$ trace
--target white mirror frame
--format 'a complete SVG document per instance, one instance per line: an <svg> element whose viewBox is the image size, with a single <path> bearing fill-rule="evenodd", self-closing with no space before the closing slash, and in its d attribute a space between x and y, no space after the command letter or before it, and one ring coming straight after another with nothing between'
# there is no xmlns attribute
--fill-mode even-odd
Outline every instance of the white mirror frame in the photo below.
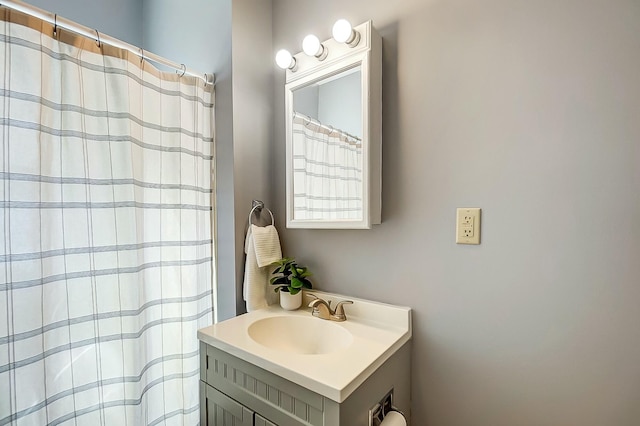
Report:
<svg viewBox="0 0 640 426"><path fill-rule="evenodd" d="M371 20L353 28L361 35L360 43L353 48L331 39L322 42L328 50L327 58L321 61L302 52L295 55L297 66L296 71L286 70L285 99L286 143L286 218L287 228L327 229L370 229L372 225L381 223L381 205L382 175L381 171L382 113L382 45L381 38L374 29ZM362 174L363 214L361 219L341 219L337 220L317 219L294 219L293 186L293 94L295 89L303 87L359 65L361 66L361 84L363 167Z"/></svg>

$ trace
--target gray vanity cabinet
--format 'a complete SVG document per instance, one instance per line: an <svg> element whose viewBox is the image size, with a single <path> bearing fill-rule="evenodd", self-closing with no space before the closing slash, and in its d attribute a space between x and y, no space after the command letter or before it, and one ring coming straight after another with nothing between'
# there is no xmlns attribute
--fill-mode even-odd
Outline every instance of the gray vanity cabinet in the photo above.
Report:
<svg viewBox="0 0 640 426"><path fill-rule="evenodd" d="M254 415L255 413L240 404L202 381L200 384L201 403L201 425L241 426L254 426ZM263 425L265 423L255 423Z"/></svg>
<svg viewBox="0 0 640 426"><path fill-rule="evenodd" d="M369 409L394 388L394 403L399 409L408 413L410 401L410 375L409 371L410 359L410 346L408 342L394 354L342 403L336 402L235 356L201 342L200 347L201 366L200 383L201 413L201 426L220 426L368 426Z"/></svg>
<svg viewBox="0 0 640 426"><path fill-rule="evenodd" d="M321 426L330 425L337 426L337 422L325 422L325 418L330 417L338 404L319 395L241 359L201 342L200 352L201 356L201 399L206 398L201 403L201 424L212 426L260 425L273 426L299 426L306 425ZM232 419L225 423L217 417L212 417L211 411L216 405L228 412L227 418ZM255 414L250 423L242 423L248 413ZM222 397L226 398L224 407ZM205 423L205 418L210 423Z"/></svg>
<svg viewBox="0 0 640 426"><path fill-rule="evenodd" d="M255 417L254 425L257 426L277 426L277 425L265 419L258 414L256 412Z"/></svg>
<svg viewBox="0 0 640 426"><path fill-rule="evenodd" d="M200 381L201 405L201 420L200 424L204 426L210 425L229 426L278 426L271 422L210 386Z"/></svg>

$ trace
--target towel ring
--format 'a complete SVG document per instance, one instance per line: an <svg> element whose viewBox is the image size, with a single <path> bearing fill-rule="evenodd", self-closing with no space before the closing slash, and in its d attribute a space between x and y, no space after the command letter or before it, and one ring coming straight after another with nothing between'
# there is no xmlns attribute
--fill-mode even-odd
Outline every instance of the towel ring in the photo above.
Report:
<svg viewBox="0 0 640 426"><path fill-rule="evenodd" d="M252 215L254 211L260 207L266 209L269 213L270 214L272 223L271 224L273 227L274 223L274 217L272 213L268 208L264 207L262 207L258 204L259 205L255 205L251 210L248 217L249 219L249 225L252 225L251 220Z"/></svg>

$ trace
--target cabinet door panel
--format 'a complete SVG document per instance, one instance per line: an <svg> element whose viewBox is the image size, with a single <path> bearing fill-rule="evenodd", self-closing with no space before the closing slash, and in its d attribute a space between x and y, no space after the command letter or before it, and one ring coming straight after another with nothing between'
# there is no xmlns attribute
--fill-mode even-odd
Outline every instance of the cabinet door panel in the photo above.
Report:
<svg viewBox="0 0 640 426"><path fill-rule="evenodd" d="M253 426L253 412L227 396L208 385L204 385L205 389L206 409L206 426Z"/></svg>
<svg viewBox="0 0 640 426"><path fill-rule="evenodd" d="M276 424L271 422L257 414L255 414L255 419L254 426L277 426Z"/></svg>
<svg viewBox="0 0 640 426"><path fill-rule="evenodd" d="M231 398L244 404L279 426L334 426L338 424L338 404L310 390L211 346L202 343L201 351L206 354L203 364L203 381L211 385Z"/></svg>

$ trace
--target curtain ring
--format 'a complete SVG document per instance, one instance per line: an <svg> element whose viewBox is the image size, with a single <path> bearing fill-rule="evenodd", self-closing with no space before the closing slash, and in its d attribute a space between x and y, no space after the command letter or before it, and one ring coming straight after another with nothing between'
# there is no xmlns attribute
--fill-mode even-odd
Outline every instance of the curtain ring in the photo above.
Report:
<svg viewBox="0 0 640 426"><path fill-rule="evenodd" d="M96 43L99 48L103 47L101 45L100 37L99 33L97 29L95 29L97 36Z"/></svg>
<svg viewBox="0 0 640 426"><path fill-rule="evenodd" d="M57 14L54 14L54 21L53 36L54 38L57 37Z"/></svg>
<svg viewBox="0 0 640 426"><path fill-rule="evenodd" d="M181 64L182 75L181 73L179 76L179 77L183 77L184 76L186 72L186 68L185 64Z"/></svg>

